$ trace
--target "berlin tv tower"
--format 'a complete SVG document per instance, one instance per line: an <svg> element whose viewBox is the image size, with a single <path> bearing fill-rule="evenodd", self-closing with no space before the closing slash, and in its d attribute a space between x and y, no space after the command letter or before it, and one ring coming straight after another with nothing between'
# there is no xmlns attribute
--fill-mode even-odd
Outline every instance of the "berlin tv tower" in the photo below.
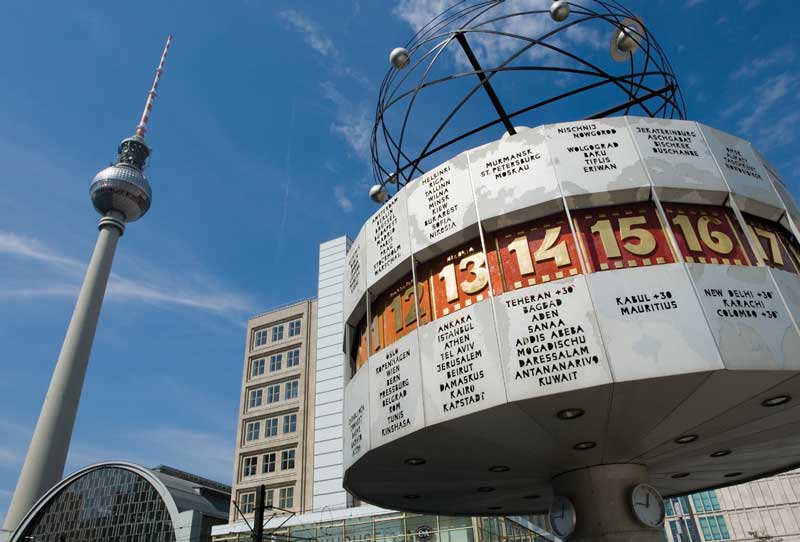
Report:
<svg viewBox="0 0 800 542"><path fill-rule="evenodd" d="M54 371L4 524L4 529L13 531L38 499L62 478L89 357L118 239L123 234L126 224L142 217L150 207L152 195L150 185L142 172L150 151L144 140L147 124L172 38L171 34L167 39L141 118L134 135L123 140L119 146L117 163L100 171L94 178L90 186L90 193L94 207L102 216L99 222L99 234Z"/></svg>

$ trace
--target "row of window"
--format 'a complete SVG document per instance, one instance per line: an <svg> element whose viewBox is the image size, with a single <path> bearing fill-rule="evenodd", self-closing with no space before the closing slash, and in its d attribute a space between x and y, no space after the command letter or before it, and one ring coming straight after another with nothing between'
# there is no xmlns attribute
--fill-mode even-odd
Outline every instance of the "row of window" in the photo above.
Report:
<svg viewBox="0 0 800 542"><path fill-rule="evenodd" d="M254 476L258 474L258 470L259 456L244 457L242 472L242 478ZM276 472L277 452L269 452L262 455L261 470L261 474L267 474ZM296 449L288 449L281 452L280 469L282 471L295 469Z"/></svg>
<svg viewBox="0 0 800 542"><path fill-rule="evenodd" d="M278 508L291 509L294 505L294 487L285 487L277 489L278 493ZM241 494L239 508L243 514L248 514L253 513L255 506L255 492ZM275 489L266 489L265 502L265 506L274 506L274 495Z"/></svg>
<svg viewBox="0 0 800 542"><path fill-rule="evenodd" d="M259 329L254 331L253 342L253 348L267 344L269 338L271 335L271 341L276 342L284 339L284 324L283 323L272 326ZM288 337L300 336L302 325L302 321L299 319L288 322Z"/></svg>
<svg viewBox="0 0 800 542"><path fill-rule="evenodd" d="M266 390L266 404L271 404L276 403L281 400L281 384L275 384L250 391L248 403L248 408L253 408L258 407L264 404L265 392ZM284 400L296 399L299 394L299 380L296 379L283 383L284 393Z"/></svg>
<svg viewBox="0 0 800 542"><path fill-rule="evenodd" d="M255 377L263 375L266 371L267 363L267 357L254 359L251 366L251 377ZM300 349L296 348L285 352L286 358L286 369L300 366ZM284 352L269 355L269 372L275 372L281 370L283 365Z"/></svg>
<svg viewBox="0 0 800 542"><path fill-rule="evenodd" d="M245 440L249 442L257 440L261 437L261 430L262 420L247 423ZM278 432L278 425L279 419L275 417L263 420L264 430L264 438L277 436ZM297 414L283 415L283 434L292 433L297 432Z"/></svg>
<svg viewBox="0 0 800 542"><path fill-rule="evenodd" d="M705 517L700 517L699 520L700 526L705 540L727 540L731 538L726 524L725 518L722 516L709 516Z"/></svg>

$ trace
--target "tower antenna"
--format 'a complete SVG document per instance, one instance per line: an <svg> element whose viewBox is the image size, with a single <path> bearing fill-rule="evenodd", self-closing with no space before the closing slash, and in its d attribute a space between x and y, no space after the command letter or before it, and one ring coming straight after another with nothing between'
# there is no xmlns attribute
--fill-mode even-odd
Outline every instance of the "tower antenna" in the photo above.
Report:
<svg viewBox="0 0 800 542"><path fill-rule="evenodd" d="M136 128L136 136L143 138L147 129L147 124L149 120L149 116L156 96L156 92L165 63L167 55L172 39L171 33L167 38L155 75L151 88L148 94L144 109L140 120Z"/></svg>

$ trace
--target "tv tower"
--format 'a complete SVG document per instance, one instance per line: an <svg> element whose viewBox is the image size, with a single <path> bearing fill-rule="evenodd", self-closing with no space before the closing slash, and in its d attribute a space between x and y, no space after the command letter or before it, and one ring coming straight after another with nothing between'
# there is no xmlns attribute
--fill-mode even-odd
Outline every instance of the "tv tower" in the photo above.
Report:
<svg viewBox="0 0 800 542"><path fill-rule="evenodd" d="M151 188L143 172L150 150L144 139L149 117L172 38L171 34L167 39L142 115L134 135L123 140L119 145L117 162L99 172L90 184L90 193L94 207L102 216L99 222L99 234L56 365L4 524L4 529L13 531L38 499L62 478L89 357L118 239L124 232L126 223L139 219L149 210L152 197Z"/></svg>

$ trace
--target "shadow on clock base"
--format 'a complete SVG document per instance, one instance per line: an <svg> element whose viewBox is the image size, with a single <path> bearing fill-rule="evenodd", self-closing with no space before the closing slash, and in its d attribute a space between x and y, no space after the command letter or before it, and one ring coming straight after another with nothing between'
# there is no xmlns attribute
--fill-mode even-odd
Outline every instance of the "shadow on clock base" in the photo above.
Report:
<svg viewBox="0 0 800 542"><path fill-rule="evenodd" d="M663 501L655 493L652 497L636 498L633 494L634 488L649 481L645 466L630 464L610 464L579 469L561 474L553 479L553 488L556 496L565 497L574 505L573 518L569 517L569 505L566 510L556 502L550 514L550 521L554 533L571 542L664 542L663 525L647 526L644 521L655 523L663 522ZM567 536L572 523L574 531Z"/></svg>

